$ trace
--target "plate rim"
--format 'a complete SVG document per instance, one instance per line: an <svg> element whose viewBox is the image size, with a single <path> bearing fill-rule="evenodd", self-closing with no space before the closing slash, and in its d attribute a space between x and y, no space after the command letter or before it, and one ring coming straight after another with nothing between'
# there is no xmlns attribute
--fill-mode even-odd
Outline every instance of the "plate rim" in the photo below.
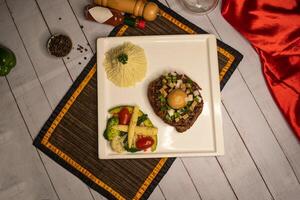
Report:
<svg viewBox="0 0 300 200"><path fill-rule="evenodd" d="M156 153L134 154L123 154L107 155L105 152L105 145L107 142L103 137L103 136L100 132L100 127L98 124L98 155L99 159L124 159L147 158L176 157L188 157L209 156L224 155L224 143L222 123L221 102L220 86L218 66L217 48L216 39L215 35L211 34L184 34L182 35L164 35L142 36L133 36L111 37L104 37L98 38L96 43L97 53L96 51L97 60L97 66L102 66L102 63L98 63L102 59L98 59L99 54L100 54L100 58L104 57L104 53L102 53L98 53L103 46L105 42L117 40L132 40L144 38L146 40L170 40L187 39L189 40L194 38L197 39L206 39L207 44L208 48L208 58L209 66L217 66L215 67L208 67L210 72L210 81L211 87L210 94L212 98L212 108L214 128L213 132L214 142L214 151L210 152L190 152L162 153ZM99 104L101 96L98 91L105 87L101 85L100 74L101 70L97 70L97 102ZM101 107L104 106L98 106L98 116L101 111ZM215 114L216 111L221 113ZM100 123L98 117L97 122Z"/></svg>

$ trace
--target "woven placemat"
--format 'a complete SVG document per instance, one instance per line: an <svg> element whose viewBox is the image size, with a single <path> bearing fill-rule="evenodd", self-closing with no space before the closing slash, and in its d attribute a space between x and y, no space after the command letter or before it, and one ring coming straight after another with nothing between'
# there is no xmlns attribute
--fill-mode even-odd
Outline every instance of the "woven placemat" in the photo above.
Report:
<svg viewBox="0 0 300 200"><path fill-rule="evenodd" d="M97 106L97 87L96 66L96 58L94 57L85 68L56 108L41 130L34 141L34 145L62 166L75 175L88 185L109 199L147 199L176 158L141 159L103 160L98 159ZM153 1L158 4L161 10L158 19L153 22L148 22L145 30L140 30L123 25L116 28L111 32L110 36L139 35L188 34L205 33L203 30L189 22L157 1ZM218 40L218 52L221 88L222 89L242 58L242 55L231 47Z"/></svg>

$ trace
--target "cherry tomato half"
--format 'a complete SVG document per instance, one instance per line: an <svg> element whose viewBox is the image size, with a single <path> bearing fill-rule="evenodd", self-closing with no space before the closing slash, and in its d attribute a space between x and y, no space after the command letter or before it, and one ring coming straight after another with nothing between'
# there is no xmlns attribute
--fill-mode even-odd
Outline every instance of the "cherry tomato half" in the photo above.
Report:
<svg viewBox="0 0 300 200"><path fill-rule="evenodd" d="M154 144L154 142L153 138L149 137L142 137L138 139L136 143L136 147L141 150L144 150L150 147Z"/></svg>
<svg viewBox="0 0 300 200"><path fill-rule="evenodd" d="M118 114L119 119L119 123L123 125L128 125L131 117L131 115L128 109L126 108L122 108L120 112Z"/></svg>

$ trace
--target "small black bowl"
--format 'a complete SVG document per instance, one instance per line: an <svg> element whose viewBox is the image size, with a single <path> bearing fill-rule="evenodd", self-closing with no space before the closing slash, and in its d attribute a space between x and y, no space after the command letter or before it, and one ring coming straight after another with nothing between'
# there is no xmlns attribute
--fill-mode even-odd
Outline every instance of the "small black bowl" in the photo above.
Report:
<svg viewBox="0 0 300 200"><path fill-rule="evenodd" d="M72 42L70 38L68 36L60 34L55 34L50 37L47 43L47 47L48 51L51 55L53 55L57 57L63 57L69 54L72 48Z"/></svg>

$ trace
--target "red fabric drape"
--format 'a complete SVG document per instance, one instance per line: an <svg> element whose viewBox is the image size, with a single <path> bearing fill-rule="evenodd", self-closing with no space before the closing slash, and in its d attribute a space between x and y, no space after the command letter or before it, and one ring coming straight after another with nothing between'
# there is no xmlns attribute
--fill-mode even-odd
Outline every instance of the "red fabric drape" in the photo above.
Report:
<svg viewBox="0 0 300 200"><path fill-rule="evenodd" d="M262 65L262 69L266 82L273 97L286 119L300 140L300 0L223 0L222 5L222 14L225 19L251 43L259 55Z"/></svg>

